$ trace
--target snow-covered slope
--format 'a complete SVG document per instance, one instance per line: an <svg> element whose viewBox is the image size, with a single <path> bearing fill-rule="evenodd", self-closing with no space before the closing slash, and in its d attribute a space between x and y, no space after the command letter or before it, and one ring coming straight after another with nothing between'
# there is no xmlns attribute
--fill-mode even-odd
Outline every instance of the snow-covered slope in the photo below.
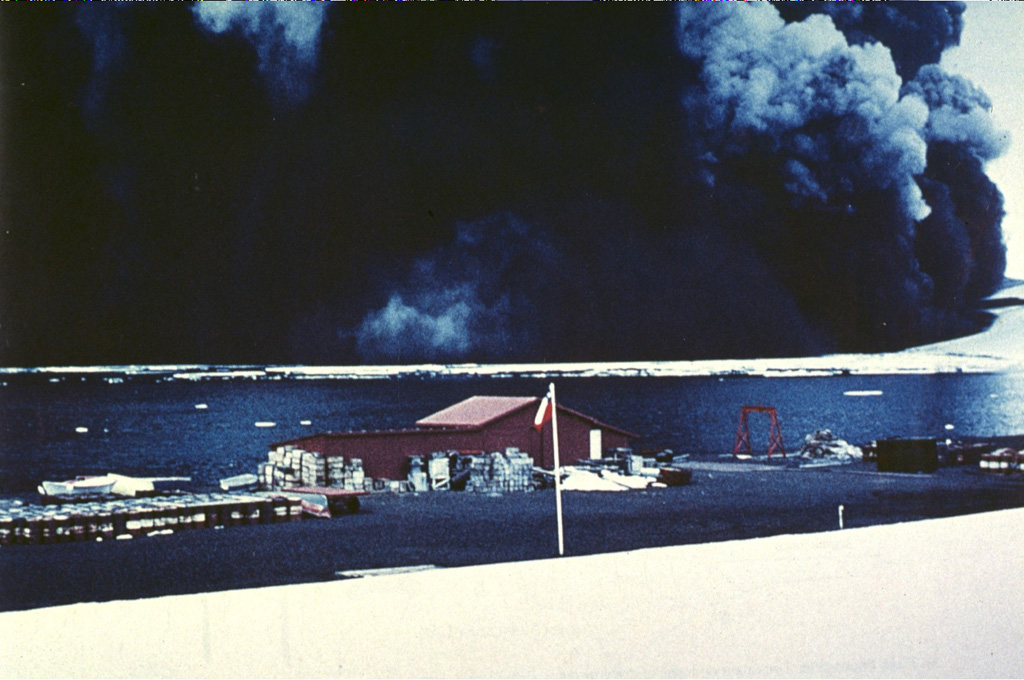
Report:
<svg viewBox="0 0 1024 680"><path fill-rule="evenodd" d="M1019 539L1024 509L961 517L839 531L581 557L418 572L329 583L169 597L143 601L84 604L0 615L0 638L5 641L1 670L4 677L705 677L1020 677L1024 672L1022 603L1024 599L1024 556Z"/></svg>
<svg viewBox="0 0 1024 680"><path fill-rule="evenodd" d="M1011 306L991 310L997 317L993 324L985 332L957 339L910 349L903 353L909 356L940 353L956 357L970 358L977 357L993 357L1018 366L1024 366L1024 306ZM1024 283L999 291L995 298L1013 298L1024 299Z"/></svg>

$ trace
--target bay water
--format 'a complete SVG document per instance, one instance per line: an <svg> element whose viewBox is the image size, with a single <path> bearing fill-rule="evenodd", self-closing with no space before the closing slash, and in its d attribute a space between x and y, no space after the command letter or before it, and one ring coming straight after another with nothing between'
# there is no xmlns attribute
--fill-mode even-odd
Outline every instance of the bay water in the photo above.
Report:
<svg viewBox="0 0 1024 680"><path fill-rule="evenodd" d="M184 380L152 375L8 373L0 386L0 494L32 493L40 481L111 472L144 476L182 475L204 486L230 475L255 472L273 443L318 432L410 428L419 419L472 395L543 396L550 379L514 377L414 376L373 379L220 379ZM925 437L992 436L1024 433L1024 371L993 374L887 375L842 375L818 377L617 377L555 378L560 404L640 435L636 448L653 451L669 448L698 458L731 453L742 405L775 406L788 452L798 451L805 435L823 427L856 445L885 437ZM750 417L751 438L755 453L768 447L768 418L756 413Z"/></svg>

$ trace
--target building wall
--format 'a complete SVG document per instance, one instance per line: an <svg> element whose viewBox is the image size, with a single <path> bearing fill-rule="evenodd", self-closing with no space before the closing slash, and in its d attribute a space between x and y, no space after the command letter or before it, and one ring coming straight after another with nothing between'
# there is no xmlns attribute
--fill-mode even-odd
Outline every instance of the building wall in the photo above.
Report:
<svg viewBox="0 0 1024 680"><path fill-rule="evenodd" d="M476 430L459 430L427 429L384 432L320 434L284 442L331 457L338 456L361 458L366 475L376 478L401 479L407 475L409 456L449 450L494 452L513 446L531 455L537 465L553 468L552 425L549 420L539 434L533 426L534 410L525 407ZM558 413L560 463L567 464L589 457L591 422L560 409ZM630 446L629 437L605 428L602 432L603 449Z"/></svg>
<svg viewBox="0 0 1024 680"><path fill-rule="evenodd" d="M322 434L286 442L310 451L316 451L328 457L343 456L347 459L355 457L362 459L365 473L372 478L404 479L408 471L407 457L414 455L424 455L437 451L479 449L477 433L464 431L403 431L399 432L387 432Z"/></svg>

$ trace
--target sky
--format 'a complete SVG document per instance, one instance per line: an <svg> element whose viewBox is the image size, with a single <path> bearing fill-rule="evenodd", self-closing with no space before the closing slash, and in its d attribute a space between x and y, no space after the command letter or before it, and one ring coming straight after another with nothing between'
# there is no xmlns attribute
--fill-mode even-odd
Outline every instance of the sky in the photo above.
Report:
<svg viewBox="0 0 1024 680"><path fill-rule="evenodd" d="M989 321L976 302L999 289L1004 272L1024 274L1017 203L1021 194L1012 112L1020 96L1000 58L1015 52L1024 13L975 3L670 3L641 8L570 4L382 7L323 3L157 5L90 4L0 11L0 366L175 363L303 364L714 359L894 350L975 332Z"/></svg>
<svg viewBox="0 0 1024 680"><path fill-rule="evenodd" d="M984 89L993 100L992 117L996 126L1010 133L1011 145L1003 156L990 162L988 172L1004 194L1007 215L1003 222L1004 237L1007 248L1007 275L1019 279L1024 278L1024 155L1024 126L1018 112L1024 109L1024 89L1012 55L1024 54L1024 17L1015 3L999 2L969 2L966 9L960 45L945 51L941 63L946 70L964 75Z"/></svg>

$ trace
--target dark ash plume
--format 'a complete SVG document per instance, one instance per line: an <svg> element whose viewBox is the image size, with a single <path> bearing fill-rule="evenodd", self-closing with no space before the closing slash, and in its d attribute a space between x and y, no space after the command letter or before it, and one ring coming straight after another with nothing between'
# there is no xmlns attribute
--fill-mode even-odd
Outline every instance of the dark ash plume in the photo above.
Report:
<svg viewBox="0 0 1024 680"><path fill-rule="evenodd" d="M126 58L126 47L123 35L122 16L117 12L111 12L97 6L89 5L81 5L76 8L75 24L89 42L92 54L92 74L83 96L83 104L88 124L95 126L103 115L104 103L111 80L118 69L122 67Z"/></svg>
<svg viewBox="0 0 1024 680"><path fill-rule="evenodd" d="M643 12L617 13L600 3L584 13L563 3L485 4L477 12L392 12L318 3L208 3L155 10L136 4L12 15L0 27L5 99L5 180L0 212L15 228L0 234L0 356L6 364L192 362L310 363L452 361L583 361L776 356L891 349L979 330L976 301L999 285L1006 264L1001 235L1002 196L983 171L1008 141L991 123L984 93L935 66L944 48L959 41L963 7L956 3L661 3Z"/></svg>
<svg viewBox="0 0 1024 680"><path fill-rule="evenodd" d="M415 280L364 319L359 347L365 359L382 359L382 355L490 359L496 356L483 337L509 344L496 355L541 358L659 358L797 354L836 350L885 350L970 332L979 327L970 303L1000 280L1005 263L998 234L1002 203L993 185L965 194L948 175L980 176L983 161L999 155L1006 145L992 125L982 92L928 64L959 38L961 10L840 10L787 23L774 6L759 2L679 6L678 50L690 63L675 66L683 113L675 132L663 127L657 134L678 140L673 168L660 189L676 194L656 215L635 208L629 181L548 206L529 219L538 234L557 234L557 249L546 243L552 265L539 273L551 284L541 295L507 274L500 247L473 253L460 240L418 262ZM424 337L443 336L458 321L462 342L422 347ZM907 30L920 46L899 52L895 64L888 43ZM487 75L500 78L503 70L489 41ZM638 158L638 148L627 143L608 165ZM486 282L487 302L475 292L474 281ZM520 329L514 343L508 343L508 328ZM633 93L624 87L612 97L627 98ZM950 155L964 155L955 171Z"/></svg>

